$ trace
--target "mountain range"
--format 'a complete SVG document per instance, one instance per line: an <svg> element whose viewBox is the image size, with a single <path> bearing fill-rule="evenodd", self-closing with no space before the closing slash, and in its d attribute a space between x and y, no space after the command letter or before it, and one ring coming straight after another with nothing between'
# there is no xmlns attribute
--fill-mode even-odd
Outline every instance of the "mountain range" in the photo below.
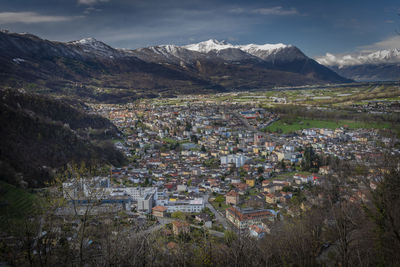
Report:
<svg viewBox="0 0 400 267"><path fill-rule="evenodd" d="M66 42L49 41L30 34L20 34L0 31L0 85L47 93L79 96L107 102L132 100L141 97L170 96L185 93L195 93L220 92L234 90L266 89L278 86L290 86L312 84L341 83L350 81L305 55L301 50L294 46L281 44L249 45L234 45L224 42L213 40L182 46L164 45L135 49L115 49L93 38L86 38L78 41Z"/></svg>
<svg viewBox="0 0 400 267"><path fill-rule="evenodd" d="M345 77L358 81L395 81L400 80L400 49L395 48L393 49L389 49L374 51L366 51L355 54L350 54L334 55L329 53L324 56L316 58L319 63L327 66L339 74Z"/></svg>

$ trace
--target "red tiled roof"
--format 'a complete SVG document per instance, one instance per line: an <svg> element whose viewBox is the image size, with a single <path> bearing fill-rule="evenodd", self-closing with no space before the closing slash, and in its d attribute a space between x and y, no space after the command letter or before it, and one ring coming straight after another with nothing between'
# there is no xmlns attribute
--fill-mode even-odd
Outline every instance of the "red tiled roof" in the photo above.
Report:
<svg viewBox="0 0 400 267"><path fill-rule="evenodd" d="M153 211L164 212L168 209L167 207L163 206L156 206L152 208Z"/></svg>
<svg viewBox="0 0 400 267"><path fill-rule="evenodd" d="M238 193L232 190L225 195L227 196L231 196L235 197L238 196Z"/></svg>
<svg viewBox="0 0 400 267"><path fill-rule="evenodd" d="M172 224L179 228L182 227L189 226L189 223L180 221L173 221Z"/></svg>
<svg viewBox="0 0 400 267"><path fill-rule="evenodd" d="M263 232L264 232L264 230L258 226L256 225L251 225L250 228L254 231L259 234Z"/></svg>
<svg viewBox="0 0 400 267"><path fill-rule="evenodd" d="M272 215L269 211L265 210L254 210L253 212L243 213L239 210L234 207L231 207L226 210L241 221L254 219L262 217L264 217Z"/></svg>

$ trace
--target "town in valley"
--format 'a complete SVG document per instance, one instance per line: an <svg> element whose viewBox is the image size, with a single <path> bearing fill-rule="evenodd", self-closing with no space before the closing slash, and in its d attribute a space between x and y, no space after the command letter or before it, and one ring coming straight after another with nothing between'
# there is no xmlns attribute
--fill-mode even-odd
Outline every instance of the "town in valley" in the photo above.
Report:
<svg viewBox="0 0 400 267"><path fill-rule="evenodd" d="M201 230L222 239L228 231L258 239L274 231L274 225L288 217L300 216L304 211L323 201L326 196L315 189L326 183L326 177L342 175L335 172L338 162L345 162L373 169L387 155L395 157L400 153L397 136L388 134L390 128L385 123L373 125L368 122L318 120L299 117L298 129L293 130L270 128L282 121L281 114L271 107L305 102L310 98L328 101L330 96L319 96L319 89L298 89L294 91L286 91L247 93L229 93L213 95L186 95L168 99L147 99L125 104L88 104L89 111L109 119L120 131L119 138L114 140L115 147L124 153L129 160L128 166L108 166L102 176L76 178L62 183L63 195L69 204L57 210L59 214L73 214L78 207L81 215L88 211L92 216L118 212L120 219L125 221L131 234L148 233L170 229L174 235ZM367 170L368 175L361 180L356 177L350 183L341 185L346 189L342 196L353 202L364 202L370 190L376 187L377 172ZM376 100L366 100L358 105L350 105L355 110L363 109L363 113L376 114L399 112L399 100ZM304 105L313 112L325 112L324 104ZM340 90L335 93L344 97L356 96L361 93L351 88L353 93L344 93ZM298 94L303 95L303 99L298 99ZM318 127L309 122L323 125ZM139 227L128 227L132 224Z"/></svg>

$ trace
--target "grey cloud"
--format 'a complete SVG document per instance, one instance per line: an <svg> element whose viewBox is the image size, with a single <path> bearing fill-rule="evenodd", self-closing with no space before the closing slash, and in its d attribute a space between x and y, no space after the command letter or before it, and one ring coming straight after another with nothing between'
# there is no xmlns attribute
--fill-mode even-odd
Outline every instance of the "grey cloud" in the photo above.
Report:
<svg viewBox="0 0 400 267"><path fill-rule="evenodd" d="M296 8L290 8L286 9L281 6L274 6L276 7L262 8L249 9L239 8L233 8L229 10L230 13L239 14L250 14L269 15L285 16L288 15L298 15L300 14Z"/></svg>
<svg viewBox="0 0 400 267"><path fill-rule="evenodd" d="M400 62L400 54L399 50L395 50L400 48L400 36L393 36L379 42L374 43L370 45L362 46L358 47L356 51L352 53L336 54L326 53L326 55L316 58L317 61L322 64L332 66L339 66L339 67L351 65L357 65L369 63L396 63Z"/></svg>
<svg viewBox="0 0 400 267"><path fill-rule="evenodd" d="M280 6L275 6L277 7L267 8L261 8L252 10L252 14L253 13L264 15L281 15L279 16L286 15L296 15L300 13L294 8L286 9Z"/></svg>
<svg viewBox="0 0 400 267"><path fill-rule="evenodd" d="M78 4L81 5L93 5L97 3L107 2L110 0L78 0Z"/></svg>
<svg viewBox="0 0 400 267"><path fill-rule="evenodd" d="M381 41L371 44L372 45L360 46L358 49L362 51L380 50L385 49L396 49L394 48L400 49L400 37L399 35L395 35L395 36L390 37Z"/></svg>
<svg viewBox="0 0 400 267"><path fill-rule="evenodd" d="M81 18L78 16L60 16L44 15L34 12L0 12L0 23L8 24L17 23L27 23L25 24L34 23L59 22L69 21L77 18Z"/></svg>

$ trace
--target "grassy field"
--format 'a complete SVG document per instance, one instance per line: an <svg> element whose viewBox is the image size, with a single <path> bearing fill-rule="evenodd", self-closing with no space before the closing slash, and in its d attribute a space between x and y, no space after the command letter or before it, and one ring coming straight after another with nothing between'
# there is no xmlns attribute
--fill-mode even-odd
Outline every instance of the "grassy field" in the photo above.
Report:
<svg viewBox="0 0 400 267"><path fill-rule="evenodd" d="M176 140L172 138L168 137L164 137L166 138L162 138L161 140L166 143L171 144L177 143L181 144L190 143L192 142L189 140Z"/></svg>
<svg viewBox="0 0 400 267"><path fill-rule="evenodd" d="M312 128L320 128L335 129L341 127L346 127L352 129L364 128L367 129L379 129L390 128L390 123L382 123L368 122L370 123L353 121L341 120L337 121L325 120L315 120L299 118L292 122L281 120L277 121L265 128L266 131L277 132L287 133L291 133L300 130Z"/></svg>
<svg viewBox="0 0 400 267"><path fill-rule="evenodd" d="M269 179L270 180L285 180L289 178L294 178L292 177L296 174L307 175L307 176L312 174L312 173L304 171L295 171L291 172L286 172L277 174L276 176Z"/></svg>
<svg viewBox="0 0 400 267"><path fill-rule="evenodd" d="M221 212L225 212L226 208L227 208L230 206L225 204L225 196L221 195L217 195L213 201L210 201L210 204L217 210Z"/></svg>
<svg viewBox="0 0 400 267"><path fill-rule="evenodd" d="M39 199L33 194L29 193L22 189L16 187L7 183L0 181L0 227L4 227L7 223L8 219L14 220L23 219L28 214L35 210L34 203Z"/></svg>

